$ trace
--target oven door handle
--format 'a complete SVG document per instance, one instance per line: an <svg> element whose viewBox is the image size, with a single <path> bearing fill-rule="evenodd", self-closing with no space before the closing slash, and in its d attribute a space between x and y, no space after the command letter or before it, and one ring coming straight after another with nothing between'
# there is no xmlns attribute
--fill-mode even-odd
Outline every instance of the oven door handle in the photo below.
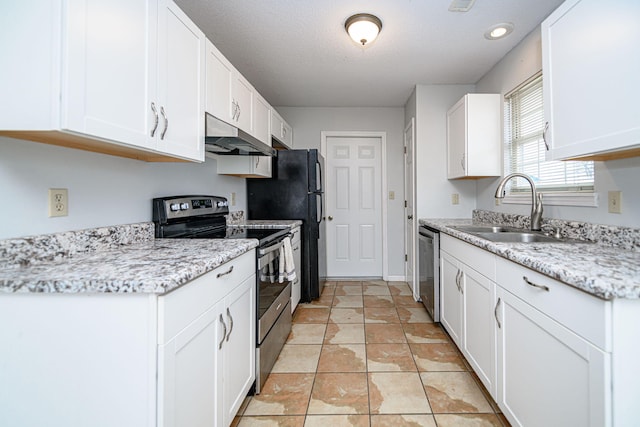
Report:
<svg viewBox="0 0 640 427"><path fill-rule="evenodd" d="M265 248L261 248L257 251L259 256L263 256L280 249L284 244L284 241L281 241L271 246Z"/></svg>

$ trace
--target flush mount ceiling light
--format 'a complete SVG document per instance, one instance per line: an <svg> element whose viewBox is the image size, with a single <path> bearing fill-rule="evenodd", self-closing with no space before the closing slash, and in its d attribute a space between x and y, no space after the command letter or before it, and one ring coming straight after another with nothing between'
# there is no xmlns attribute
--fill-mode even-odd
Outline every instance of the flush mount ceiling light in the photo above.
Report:
<svg viewBox="0 0 640 427"><path fill-rule="evenodd" d="M485 33L484 37L489 40L496 40L505 37L511 33L514 28L513 24L509 23L502 23L491 26Z"/></svg>
<svg viewBox="0 0 640 427"><path fill-rule="evenodd" d="M363 13L356 14L348 18L345 22L345 28L350 37L357 43L363 46L369 44L375 40L382 28L382 23L380 19L374 15Z"/></svg>

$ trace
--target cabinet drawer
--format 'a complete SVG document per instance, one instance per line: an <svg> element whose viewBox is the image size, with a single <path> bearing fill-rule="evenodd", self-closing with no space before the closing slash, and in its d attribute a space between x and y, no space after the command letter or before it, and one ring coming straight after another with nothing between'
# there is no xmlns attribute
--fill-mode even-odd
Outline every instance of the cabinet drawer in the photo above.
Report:
<svg viewBox="0 0 640 427"><path fill-rule="evenodd" d="M543 275L525 267L499 257L496 266L497 282L501 287L518 297L572 331L605 351L611 351L611 343L606 336L611 324L611 303L576 289L568 285Z"/></svg>
<svg viewBox="0 0 640 427"><path fill-rule="evenodd" d="M164 296L158 298L158 343L163 345L228 294L245 280L255 273L255 251L252 250L222 265L212 271L193 280L189 283ZM226 274L231 269L230 273Z"/></svg>
<svg viewBox="0 0 640 427"><path fill-rule="evenodd" d="M291 241L292 245L296 245L295 244L300 242L300 226L293 228L291 232Z"/></svg>
<svg viewBox="0 0 640 427"><path fill-rule="evenodd" d="M441 250L445 251L491 280L495 281L496 273L496 256L490 252L443 233L440 233L441 238L440 245Z"/></svg>

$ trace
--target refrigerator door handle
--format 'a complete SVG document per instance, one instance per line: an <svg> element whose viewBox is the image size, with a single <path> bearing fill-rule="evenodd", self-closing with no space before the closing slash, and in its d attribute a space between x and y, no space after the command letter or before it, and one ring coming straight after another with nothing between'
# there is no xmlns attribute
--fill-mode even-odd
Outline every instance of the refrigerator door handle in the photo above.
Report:
<svg viewBox="0 0 640 427"><path fill-rule="evenodd" d="M321 164L319 160L317 158L316 160L316 167L318 172L319 178L317 185L318 188L315 189L316 192L323 192L323 188L322 169Z"/></svg>
<svg viewBox="0 0 640 427"><path fill-rule="evenodd" d="M323 216L323 194L321 191L320 193L316 193L316 197L319 197L320 199L320 204L319 202L320 208L320 213L318 217L317 218L317 223L320 224L322 220Z"/></svg>

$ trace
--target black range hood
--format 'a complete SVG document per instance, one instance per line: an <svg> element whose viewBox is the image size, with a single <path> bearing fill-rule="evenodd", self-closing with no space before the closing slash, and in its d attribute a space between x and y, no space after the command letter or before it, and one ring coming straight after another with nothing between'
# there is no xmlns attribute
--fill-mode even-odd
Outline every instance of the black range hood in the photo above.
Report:
<svg viewBox="0 0 640 427"><path fill-rule="evenodd" d="M219 155L247 155L272 156L277 156L276 150L270 146L262 142L250 134L207 113L205 115L205 151L211 153Z"/></svg>

